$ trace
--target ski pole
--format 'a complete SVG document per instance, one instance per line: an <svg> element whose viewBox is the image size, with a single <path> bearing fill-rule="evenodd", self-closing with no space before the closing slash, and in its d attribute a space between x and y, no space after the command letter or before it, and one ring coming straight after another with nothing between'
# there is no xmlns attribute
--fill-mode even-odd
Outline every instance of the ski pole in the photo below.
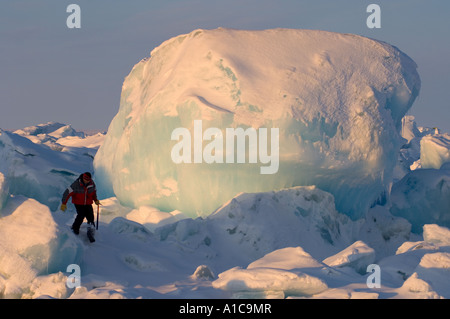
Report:
<svg viewBox="0 0 450 319"><path fill-rule="evenodd" d="M96 226L96 230L98 230L99 216L99 206L101 205L97 205L97 219Z"/></svg>

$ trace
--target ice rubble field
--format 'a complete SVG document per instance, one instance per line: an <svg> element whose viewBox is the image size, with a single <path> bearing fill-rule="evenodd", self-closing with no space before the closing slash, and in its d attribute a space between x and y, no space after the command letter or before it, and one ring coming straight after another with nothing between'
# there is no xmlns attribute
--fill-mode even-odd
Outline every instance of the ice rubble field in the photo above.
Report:
<svg viewBox="0 0 450 319"><path fill-rule="evenodd" d="M241 193L206 218L188 218L181 211L163 212L149 205L134 209L122 206L115 197L104 199L96 243L90 244L82 231L78 237L69 229L75 215L73 205L65 214L24 195L3 196L6 202L1 211L0 226L0 290L2 298L309 298L450 298L450 229L434 224L425 224L418 233L411 232L411 225L406 219L390 214L394 203L372 207L364 218L353 221L347 216L336 211L333 196L313 186L300 187L275 192ZM105 135L81 137L52 137L49 132L39 134L2 131L0 137L2 158L13 157L8 176L23 176L31 186L35 176L45 173L48 184L74 179L63 160L57 155L65 155L68 161L95 153ZM409 191L417 191L417 202L429 203L426 196L437 189L435 182L448 190L448 170L442 169L415 169L397 183L401 185L414 173L424 172L416 177L416 181L429 187L420 191L412 185ZM66 268L70 263L81 266L81 287L71 290L65 283L71 274ZM377 263L381 270L381 288L368 288L366 282L369 275L367 265ZM410 141L404 146L398 170L405 169L405 161L420 163L423 154L406 157L412 145ZM411 141L419 146L421 138L444 137L449 136L422 129ZM40 158L52 151L54 160L43 163ZM2 193L7 192L8 178L2 176ZM87 160L81 171L91 167ZM50 123L40 128L49 128L55 123ZM11 177L10 183L22 180Z"/></svg>
<svg viewBox="0 0 450 319"><path fill-rule="evenodd" d="M152 57L138 63L124 82L120 109L106 134L85 135L69 126L51 122L11 132L0 130L0 297L10 298L450 298L450 135L435 129L418 127L413 117L404 115L411 106L420 86L415 64L405 55L389 45L355 36L282 30L251 33L220 29L209 32L200 30L169 40L152 52ZM288 171L280 172L277 191L261 188L244 174L244 180L221 179L232 174L233 170L210 171L209 186L230 197L225 200L208 197L208 190L196 180L202 169L173 167L165 156L171 152L156 136L178 125L187 125L196 115L217 128L221 125L273 125L266 120L272 118L280 128L280 155L291 145L295 151L286 158L280 158L280 164L306 171L288 179ZM95 243L89 243L83 227L78 237L69 230L75 216L73 205L64 213L57 209L65 188L83 171L92 171L101 191L105 191ZM367 266L376 263L381 269L381 288L369 288ZM81 267L81 287L68 288L67 280L71 274L66 268L73 263ZM174 195L186 196L200 191L201 198L164 209ZM167 197L158 206L145 202L156 188ZM191 209L193 203L215 208L197 218ZM258 48L248 61L243 53L251 48ZM283 49L267 45L274 41L289 47ZM262 79L268 76L274 80L271 89ZM325 97L320 94L319 85L328 87ZM274 109L264 108L266 98ZM147 172L162 174L150 179ZM351 64L344 57L351 52ZM313 179L317 184L301 183ZM199 189L189 190L197 182ZM333 186L342 177L343 183ZM162 130L155 133L153 125Z"/></svg>

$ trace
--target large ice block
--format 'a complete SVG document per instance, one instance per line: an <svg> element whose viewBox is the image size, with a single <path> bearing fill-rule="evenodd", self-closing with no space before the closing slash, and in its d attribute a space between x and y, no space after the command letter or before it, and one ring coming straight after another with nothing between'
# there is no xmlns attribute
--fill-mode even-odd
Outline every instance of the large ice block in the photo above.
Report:
<svg viewBox="0 0 450 319"><path fill-rule="evenodd" d="M94 161L96 181L104 197L116 195L121 203L131 207L150 205L165 211L180 210L191 216L207 215L240 192L270 191L292 186L313 185L334 194L338 210L354 218L360 217L389 187L402 140L399 134L402 118L415 100L420 88L420 80L414 61L395 47L385 43L355 35L309 30L278 29L258 31L221 29L199 30L172 38L153 50L150 57L137 63L124 81L119 110L110 125L107 136ZM226 147L228 129L242 129L248 135L240 163L238 155L232 160ZM271 166L273 171L262 175L261 168ZM274 155L276 150L280 152L269 161L263 155ZM237 140L234 146L235 154L240 150ZM174 151L182 157L173 160ZM183 147L176 143L187 142L191 142Z"/></svg>

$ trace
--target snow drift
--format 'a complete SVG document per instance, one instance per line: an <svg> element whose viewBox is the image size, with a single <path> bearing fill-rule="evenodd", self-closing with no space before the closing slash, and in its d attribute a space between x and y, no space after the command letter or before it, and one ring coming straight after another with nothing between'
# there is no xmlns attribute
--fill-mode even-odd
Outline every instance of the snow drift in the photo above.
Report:
<svg viewBox="0 0 450 319"><path fill-rule="evenodd" d="M119 111L110 125L106 139L96 156L94 164L99 188L105 190L104 196L116 196L122 204L136 208L142 205L151 205L166 211L178 209L191 216L208 215L239 192L267 191L301 185L314 185L333 194L339 211L344 212L353 218L361 217L389 186L401 141L398 133L403 115L410 108L420 89L420 82L415 63L398 49L385 43L354 35L317 31L280 29L260 31L220 30L197 30L168 40L152 51L150 57L136 64L124 81ZM175 164L171 157L171 150L177 141L171 141L171 134L175 128L187 128L192 134L194 120L202 120L203 129L217 128L224 132L228 128L279 128L279 171L274 175L260 175L260 164L240 163L217 163Z"/></svg>

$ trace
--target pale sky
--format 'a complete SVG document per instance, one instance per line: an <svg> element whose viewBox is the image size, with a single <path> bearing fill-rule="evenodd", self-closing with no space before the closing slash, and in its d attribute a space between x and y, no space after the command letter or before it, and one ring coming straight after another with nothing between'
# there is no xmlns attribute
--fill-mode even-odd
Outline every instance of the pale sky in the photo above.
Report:
<svg viewBox="0 0 450 319"><path fill-rule="evenodd" d="M283 28L314 29L357 34L385 41L397 47L408 55L417 63L422 82L421 93L409 113L415 116L419 126L438 127L450 133L450 105L448 97L450 90L450 0L370 0L307 0L104 0L16 0L0 2L0 128L11 130L53 121L70 124L77 130L106 130L118 110L123 79L137 62L150 55L150 51L169 38L200 28L209 29L224 27L240 29L256 29ZM369 29L366 24L367 14L366 9L371 2L381 6L381 29ZM78 4L81 9L81 29L68 29L66 23L69 13L65 10L70 3Z"/></svg>

